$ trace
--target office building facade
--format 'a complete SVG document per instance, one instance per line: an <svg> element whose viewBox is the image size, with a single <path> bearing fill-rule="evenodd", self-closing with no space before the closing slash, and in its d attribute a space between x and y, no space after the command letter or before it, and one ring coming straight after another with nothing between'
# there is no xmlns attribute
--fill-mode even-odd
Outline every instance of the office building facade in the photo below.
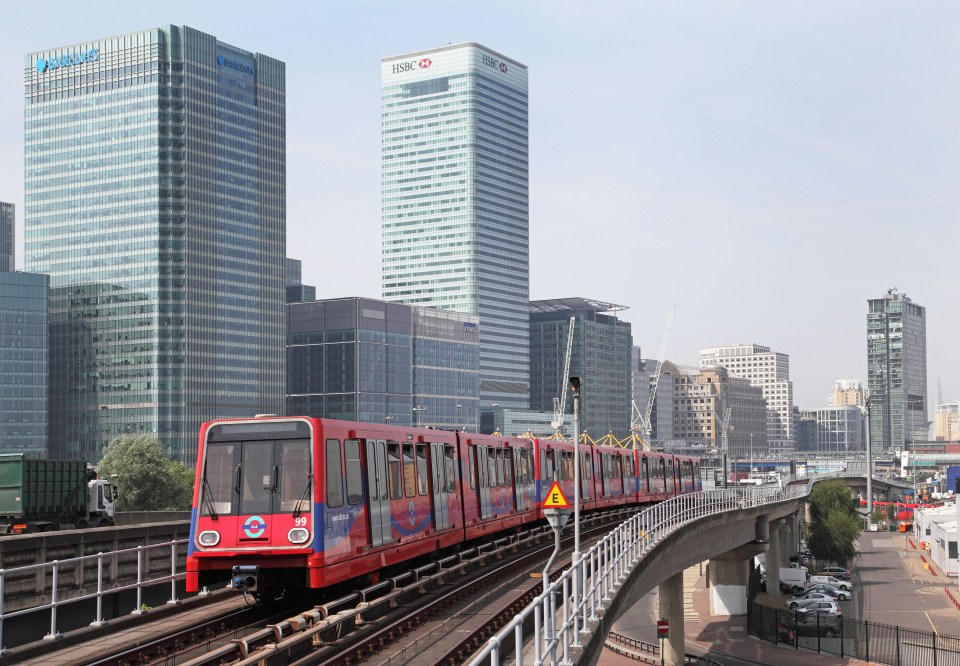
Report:
<svg viewBox="0 0 960 666"><path fill-rule="evenodd" d="M785 354L771 351L769 347L753 344L742 344L700 349L700 367L718 365L727 368L733 375L747 379L755 386L761 388L767 407L767 421L766 436L769 453L787 452L794 450L793 419L793 386L789 376L789 356Z"/></svg>
<svg viewBox="0 0 960 666"><path fill-rule="evenodd" d="M867 356L870 442L872 451L902 450L914 441L926 441L929 437L927 402L926 310L895 289L890 289L882 298L868 299L867 328Z"/></svg>
<svg viewBox="0 0 960 666"><path fill-rule="evenodd" d="M934 424L934 436L936 441L956 441L960 440L960 402L938 404L935 409Z"/></svg>
<svg viewBox="0 0 960 666"><path fill-rule="evenodd" d="M167 26L32 53L25 60L25 260L28 270L50 275L52 455L98 460L105 445L119 434L144 434L158 438L168 455L189 462L195 461L198 426L203 420L282 411L285 392L284 258L285 254L285 64L273 58L237 48L186 26Z"/></svg>
<svg viewBox="0 0 960 666"><path fill-rule="evenodd" d="M479 416L479 342L476 316L362 298L346 298L289 303L288 379L287 414L405 425L431 426L445 429L477 431Z"/></svg>
<svg viewBox="0 0 960 666"><path fill-rule="evenodd" d="M841 379L834 381L832 390L828 397L827 404L839 406L851 406L865 407L866 403L864 389L859 379Z"/></svg>
<svg viewBox="0 0 960 666"><path fill-rule="evenodd" d="M15 226L15 205L11 203L0 201L0 272L7 272L15 270L15 238L14 234Z"/></svg>
<svg viewBox="0 0 960 666"><path fill-rule="evenodd" d="M865 445L866 432L865 427L865 414L863 408L851 405L831 405L817 409L817 451L834 453L861 452L866 450Z"/></svg>
<svg viewBox="0 0 960 666"><path fill-rule="evenodd" d="M633 387L631 363L633 346L631 324L606 313L621 311L625 307L582 298L530 301L530 366L531 410L544 412L548 423L554 413L554 399L559 399L560 388L567 385L568 377L563 377L570 321L573 317L574 324L569 375L581 377L582 382L581 394L582 402L581 430L596 439L611 433L620 440L630 433L631 404ZM571 413L570 394L568 390L566 413Z"/></svg>
<svg viewBox="0 0 960 666"><path fill-rule="evenodd" d="M527 66L475 43L467 43L385 58L382 63L382 295L385 300L466 313L479 317L481 392L482 405L529 408L529 267L528 97Z"/></svg>
<svg viewBox="0 0 960 666"><path fill-rule="evenodd" d="M0 453L23 453L39 456L48 456L48 304L49 276L19 272L0 272Z"/></svg>

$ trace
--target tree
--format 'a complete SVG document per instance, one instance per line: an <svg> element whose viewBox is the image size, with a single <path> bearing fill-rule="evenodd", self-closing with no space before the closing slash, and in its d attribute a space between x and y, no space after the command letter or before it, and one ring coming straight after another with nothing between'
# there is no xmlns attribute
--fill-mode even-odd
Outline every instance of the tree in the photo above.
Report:
<svg viewBox="0 0 960 666"><path fill-rule="evenodd" d="M193 475L182 463L172 461L164 457L160 443L154 438L143 435L121 435L112 440L105 450L104 456L97 469L100 476L111 481L117 489L118 494L117 509L123 511L189 510L192 497Z"/></svg>
<svg viewBox="0 0 960 666"><path fill-rule="evenodd" d="M841 566L845 566L856 557L856 542L862 530L862 520L855 508L851 492L840 479L818 482L811 493L811 519L809 547L814 558L822 562L834 562Z"/></svg>

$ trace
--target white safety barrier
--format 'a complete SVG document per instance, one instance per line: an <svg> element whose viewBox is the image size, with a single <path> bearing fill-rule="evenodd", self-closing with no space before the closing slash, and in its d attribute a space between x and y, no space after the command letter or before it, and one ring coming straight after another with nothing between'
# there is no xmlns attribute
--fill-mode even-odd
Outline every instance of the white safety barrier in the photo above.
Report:
<svg viewBox="0 0 960 666"><path fill-rule="evenodd" d="M486 644L468 666L500 665L500 647L512 641L516 666L522 666L524 644L523 625L532 614L534 627L534 664L571 664L570 649L582 647L584 638L589 636L589 621L599 621L598 612L602 612L635 567L652 549L669 535L686 524L707 516L808 496L814 477L806 477L807 482L793 485L721 489L683 495L652 506L634 515L601 540L582 556L578 566L571 566L528 606ZM583 594L574 599L571 591L578 589L577 580L584 581ZM559 602L562 620L557 627Z"/></svg>
<svg viewBox="0 0 960 666"><path fill-rule="evenodd" d="M4 650L3 635L3 624L5 620L18 616L50 609L50 631L43 639L57 639L61 637L58 627L58 610L65 605L93 598L97 598L96 617L90 626L100 626L105 623L102 611L104 595L136 588L136 605L131 614L143 614L142 593L144 588L170 582L170 604L177 604L176 581L185 578L185 572L177 572L177 547L186 548L187 539L173 541L73 558L0 570L0 600L3 600L4 583L14 576L19 577L32 571L43 578L49 574L51 578L50 602L43 604L5 613L0 601L0 654ZM71 567L81 571L86 569L86 564L95 560L97 569L97 591L61 599L58 581L61 571ZM136 582L122 585L107 583L104 574L104 560L107 560L110 578L116 581L116 563L121 559L132 559L135 553L137 572ZM169 573L151 577L148 570L146 553L153 550L169 551ZM156 554L150 558L156 560Z"/></svg>

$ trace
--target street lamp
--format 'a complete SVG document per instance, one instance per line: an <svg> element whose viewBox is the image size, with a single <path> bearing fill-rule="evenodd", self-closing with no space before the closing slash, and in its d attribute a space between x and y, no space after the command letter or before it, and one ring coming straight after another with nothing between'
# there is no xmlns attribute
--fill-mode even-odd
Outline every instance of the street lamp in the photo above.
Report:
<svg viewBox="0 0 960 666"><path fill-rule="evenodd" d="M581 556L580 549L580 525L579 521L580 507L581 474L580 455L579 449L581 408L581 397L580 392L581 382L580 377L569 377L572 393L574 452L574 550L572 554L571 563L574 572L573 609L579 608L580 585L580 570L579 565ZM579 632L575 629L575 639Z"/></svg>
<svg viewBox="0 0 960 666"><path fill-rule="evenodd" d="M420 427L420 412L424 411L426 407L419 405L412 407L416 420L416 427Z"/></svg>
<svg viewBox="0 0 960 666"><path fill-rule="evenodd" d="M748 478L752 477L753 469L754 458L753 449L753 443L754 433L751 432L749 435L750 445L750 468Z"/></svg>

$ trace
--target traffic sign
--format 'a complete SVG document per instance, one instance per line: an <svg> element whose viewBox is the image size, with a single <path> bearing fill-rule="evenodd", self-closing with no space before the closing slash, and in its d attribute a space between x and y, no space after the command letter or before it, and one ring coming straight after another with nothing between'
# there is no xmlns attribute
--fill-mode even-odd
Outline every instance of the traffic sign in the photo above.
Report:
<svg viewBox="0 0 960 666"><path fill-rule="evenodd" d="M665 619L657 620L657 634L659 638L669 638L669 621Z"/></svg>
<svg viewBox="0 0 960 666"><path fill-rule="evenodd" d="M566 509L570 508L569 504L563 492L558 483L555 481L546 495L543 504L544 508Z"/></svg>

